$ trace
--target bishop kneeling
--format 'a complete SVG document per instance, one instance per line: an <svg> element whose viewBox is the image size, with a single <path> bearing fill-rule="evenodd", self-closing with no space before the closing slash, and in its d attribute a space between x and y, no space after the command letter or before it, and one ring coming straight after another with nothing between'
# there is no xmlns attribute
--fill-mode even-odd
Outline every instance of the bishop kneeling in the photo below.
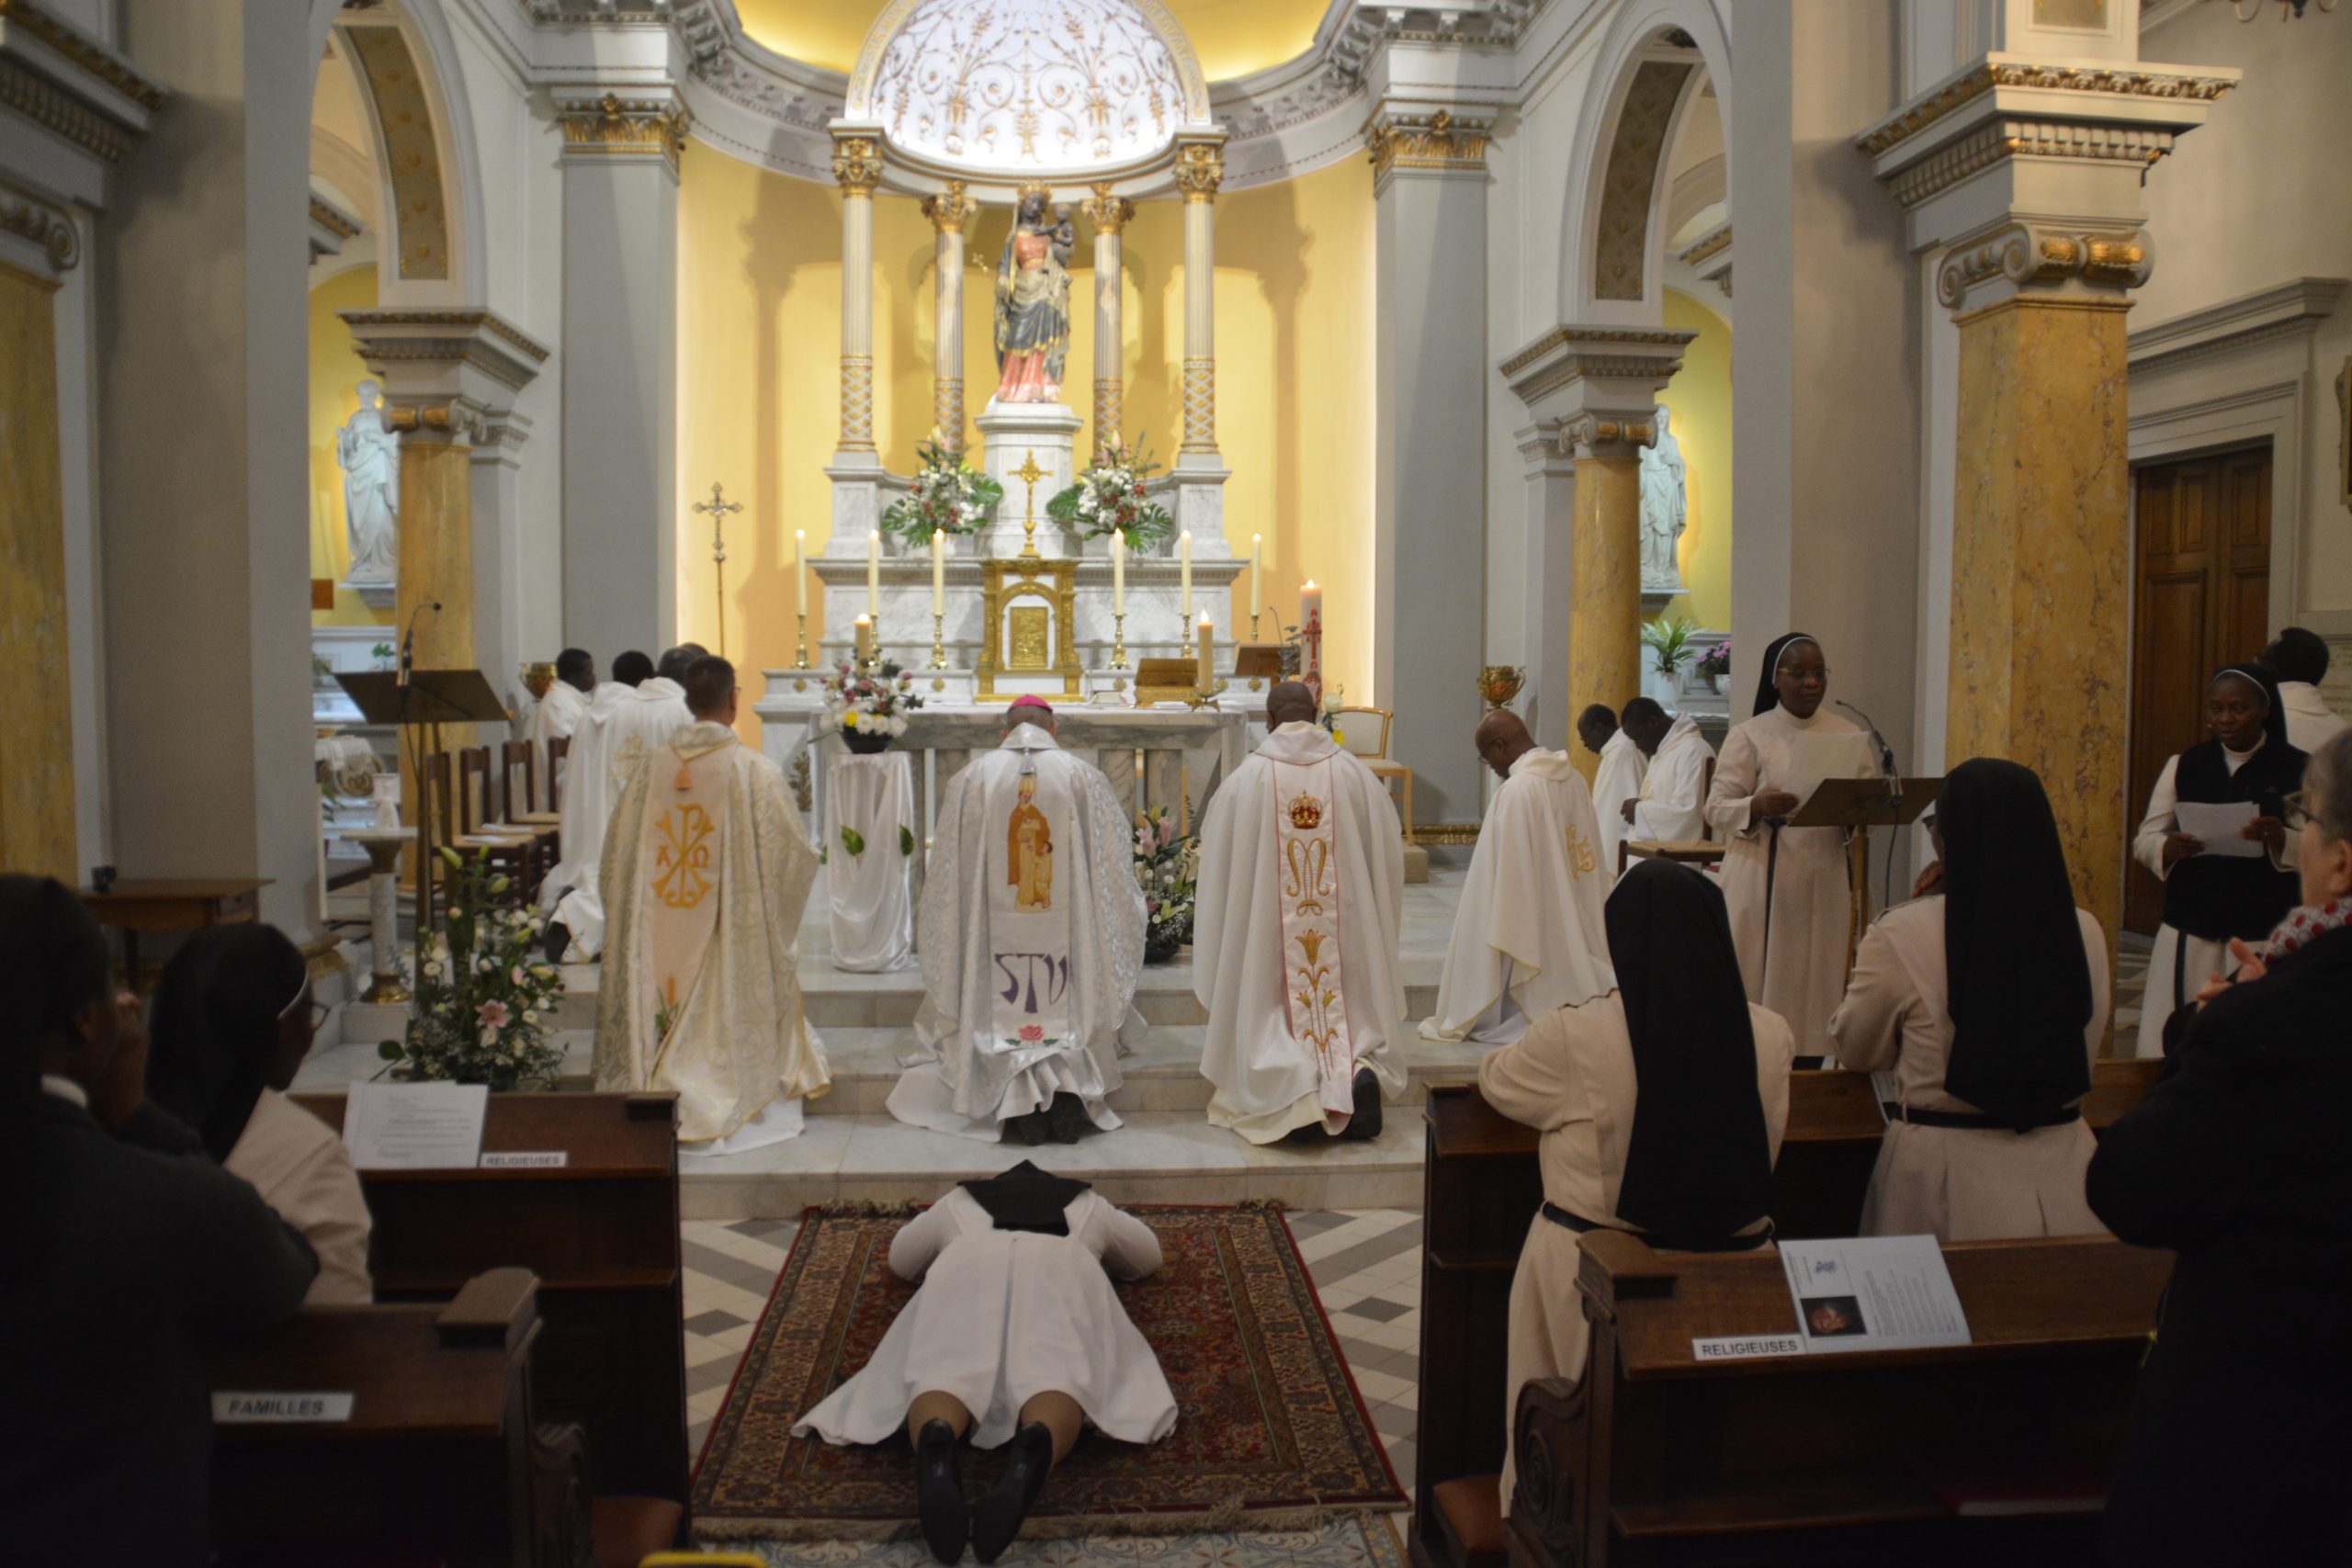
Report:
<svg viewBox="0 0 2352 1568"><path fill-rule="evenodd" d="M819 863L777 764L740 742L732 729L740 697L734 668L724 660L705 655L687 667L682 682L692 720L636 768L614 809L604 846L600 882L607 931L598 1000L594 1077L603 1091L676 1091L680 1141L707 1154L732 1154L792 1136L801 1130L802 1099L820 1096L831 1087L825 1057L804 1020L795 943Z"/></svg>
<svg viewBox="0 0 2352 1568"><path fill-rule="evenodd" d="M1613 871L1600 859L1601 837L1590 790L1566 753L1537 748L1519 715L1500 708L1482 718L1474 737L1481 760L1505 781L1489 803L1464 886L1433 1015L1420 1026L1426 1039L1501 1044L1519 1039L1535 1017L1606 994L1615 987L1604 924L1604 905Z"/></svg>
<svg viewBox="0 0 2352 1568"><path fill-rule="evenodd" d="M1283 681L1268 696L1269 738L1213 797L1203 822L1193 956L1195 995L1210 1010L1203 1071L1215 1086L1207 1118L1256 1144L1271 1144L1295 1133L1366 1138L1379 1135L1383 1091L1401 1093L1405 1079L1388 1054L1402 1029L1405 1005L1398 951L1404 874L1401 827L1382 781L1315 723L1318 705L1304 683Z"/></svg>
<svg viewBox="0 0 2352 1568"><path fill-rule="evenodd" d="M1131 1007L1141 972L1146 908L1134 872L1127 816L1099 769L1058 749L1053 709L1040 698L1023 695L1009 707L1000 750L974 758L943 789L918 919L918 941L926 995L916 1019L916 1034L936 1057L904 1073L887 1102L893 1116L916 1126L995 1141L1007 1124L1025 1143L1075 1142L1090 1126L1109 1131L1122 1125L1107 1099L1124 1081L1116 1060L1121 1033L1138 1039L1144 1026Z"/></svg>

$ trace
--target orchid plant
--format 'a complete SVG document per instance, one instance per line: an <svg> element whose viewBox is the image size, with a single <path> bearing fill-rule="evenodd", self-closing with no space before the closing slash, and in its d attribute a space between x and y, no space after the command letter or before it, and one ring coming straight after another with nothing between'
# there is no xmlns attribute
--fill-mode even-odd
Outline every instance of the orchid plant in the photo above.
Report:
<svg viewBox="0 0 2352 1568"><path fill-rule="evenodd" d="M492 871L483 851L466 857L446 847L438 851L449 874L446 930L430 932L422 943L413 1006L404 1041L382 1041L378 1053L394 1075L413 1082L438 1081L487 1084L492 1090L510 1090L524 1083L552 1085L560 1071L564 1054L548 1036L565 986L557 968L539 956L545 921L537 910L511 906L511 878Z"/></svg>

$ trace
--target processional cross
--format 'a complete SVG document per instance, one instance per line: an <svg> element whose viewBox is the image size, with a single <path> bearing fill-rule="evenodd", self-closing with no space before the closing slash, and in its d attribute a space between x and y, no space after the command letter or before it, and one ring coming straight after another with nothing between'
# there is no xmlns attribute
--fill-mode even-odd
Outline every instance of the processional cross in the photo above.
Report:
<svg viewBox="0 0 2352 1568"><path fill-rule="evenodd" d="M720 657L726 657L724 570L726 558L723 535L724 523L728 515L744 510L742 504L724 501L722 484L714 482L709 502L694 503L691 510L712 516L714 528L713 551L718 581L717 594L719 620Z"/></svg>

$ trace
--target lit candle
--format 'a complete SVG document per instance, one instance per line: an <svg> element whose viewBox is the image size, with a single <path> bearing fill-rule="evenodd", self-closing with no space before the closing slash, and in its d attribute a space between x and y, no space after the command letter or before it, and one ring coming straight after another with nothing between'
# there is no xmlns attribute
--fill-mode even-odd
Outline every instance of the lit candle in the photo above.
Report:
<svg viewBox="0 0 2352 1568"><path fill-rule="evenodd" d="M867 594L868 598L867 615L870 620L878 621L879 531L870 529L867 568Z"/></svg>
<svg viewBox="0 0 2352 1568"><path fill-rule="evenodd" d="M1261 574L1262 542L1261 535L1253 534L1250 564L1250 613L1254 628L1261 614Z"/></svg>
<svg viewBox="0 0 2352 1568"><path fill-rule="evenodd" d="M1125 550L1123 534L1114 531L1111 539L1111 551L1114 572L1114 606L1115 615L1125 615Z"/></svg>
<svg viewBox="0 0 2352 1568"><path fill-rule="evenodd" d="M932 537L932 559L934 616L944 615L944 530L935 528Z"/></svg>
<svg viewBox="0 0 2352 1568"><path fill-rule="evenodd" d="M854 619L854 658L861 666L869 659L871 653L873 620L868 616L861 615Z"/></svg>
<svg viewBox="0 0 2352 1568"><path fill-rule="evenodd" d="M1212 620L1208 611L1200 613L1197 624L1196 686L1204 694L1213 692L1215 683L1215 637Z"/></svg>
<svg viewBox="0 0 2352 1568"><path fill-rule="evenodd" d="M1192 541L1189 529L1180 533L1179 548L1181 568L1182 612L1189 621L1193 613L1192 570Z"/></svg>
<svg viewBox="0 0 2352 1568"><path fill-rule="evenodd" d="M1321 612L1323 590L1309 579L1300 589L1299 627L1304 647L1302 674L1319 675L1320 669Z"/></svg>
<svg viewBox="0 0 2352 1568"><path fill-rule="evenodd" d="M797 614L805 620L808 608L808 569L806 559L806 540L805 530L795 530L796 547L794 567L796 582Z"/></svg>

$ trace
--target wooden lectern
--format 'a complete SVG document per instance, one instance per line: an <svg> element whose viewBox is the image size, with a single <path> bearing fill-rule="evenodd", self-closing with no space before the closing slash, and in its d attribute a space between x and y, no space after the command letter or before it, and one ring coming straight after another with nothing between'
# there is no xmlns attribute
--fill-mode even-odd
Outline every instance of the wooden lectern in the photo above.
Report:
<svg viewBox="0 0 2352 1568"><path fill-rule="evenodd" d="M406 673L380 671L339 674L337 678L368 723L423 730L421 759L413 757L418 843L421 852L438 842L432 822L433 802L423 761L446 754L444 726L455 723L510 723L510 716L487 678L478 670L416 670ZM435 856L422 852L416 861L417 939L432 922Z"/></svg>
<svg viewBox="0 0 2352 1568"><path fill-rule="evenodd" d="M1825 780L1787 820L1787 827L1838 827L1849 830L1851 907L1848 966L1849 975L1865 924L1869 863L1868 831L1874 827L1900 827L1915 821L1932 806L1941 787L1941 778L1871 778Z"/></svg>

